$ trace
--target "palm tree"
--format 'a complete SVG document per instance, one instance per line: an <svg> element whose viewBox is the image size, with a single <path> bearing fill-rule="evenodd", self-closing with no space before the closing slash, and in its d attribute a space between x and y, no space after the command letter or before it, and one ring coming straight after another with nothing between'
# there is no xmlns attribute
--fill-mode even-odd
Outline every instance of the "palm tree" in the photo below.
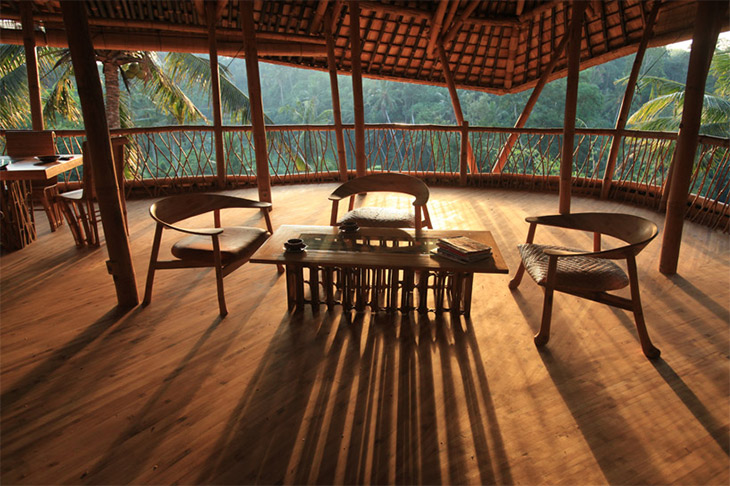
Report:
<svg viewBox="0 0 730 486"><path fill-rule="evenodd" d="M139 51L119 51L97 50L97 59L102 65L106 102L107 117L110 129L118 128L129 123L128 111L124 103L120 88L120 78L129 92L131 88L140 89L162 113L173 115L179 124L206 119L201 112L185 94L181 87L209 90L210 82L210 66L207 60L189 53L169 53L162 62L156 53ZM70 54L67 49L41 48L39 56L42 83L45 89L44 116L48 121L55 121L58 115L71 121L79 121L80 115L77 98L73 96L74 78ZM4 45L0 47L0 114L9 125L17 127L26 125L29 118L29 107L27 103L27 88L24 50L22 46ZM247 96L232 83L228 69L221 68L221 97L224 110L242 123L249 123L249 105Z"/></svg>
<svg viewBox="0 0 730 486"><path fill-rule="evenodd" d="M645 103L627 120L630 127L642 130L654 130L677 131L681 121L686 85L680 82L658 77L644 76L637 82L637 89L651 89L650 100ZM710 73L717 77L715 93L705 93L701 118L700 132L704 134L730 138L730 86L730 51L720 52L716 50L710 69Z"/></svg>

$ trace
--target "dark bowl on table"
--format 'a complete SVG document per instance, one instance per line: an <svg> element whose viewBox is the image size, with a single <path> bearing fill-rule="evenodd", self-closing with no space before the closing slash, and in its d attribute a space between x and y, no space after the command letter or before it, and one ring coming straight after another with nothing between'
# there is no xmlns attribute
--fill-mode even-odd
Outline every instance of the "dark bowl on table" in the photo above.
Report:
<svg viewBox="0 0 730 486"><path fill-rule="evenodd" d="M43 155L41 156L37 156L36 158L42 162L46 163L55 162L61 157L58 155Z"/></svg>

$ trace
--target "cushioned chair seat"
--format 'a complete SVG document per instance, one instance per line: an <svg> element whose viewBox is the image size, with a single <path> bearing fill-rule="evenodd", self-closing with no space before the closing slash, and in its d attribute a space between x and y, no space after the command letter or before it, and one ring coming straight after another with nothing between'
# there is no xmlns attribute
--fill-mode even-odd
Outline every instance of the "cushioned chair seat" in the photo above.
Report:
<svg viewBox="0 0 730 486"><path fill-rule="evenodd" d="M415 228L415 215L413 211L400 209L373 207L364 207L350 211L340 218L337 224L341 224L345 222L354 221L360 226L367 227Z"/></svg>
<svg viewBox="0 0 730 486"><path fill-rule="evenodd" d="M83 193L83 189L76 189L78 190L69 191L59 194L59 197L65 199L76 201L78 201L82 200L84 196Z"/></svg>
<svg viewBox="0 0 730 486"><path fill-rule="evenodd" d="M558 259L556 278L556 288L572 289L588 291L605 291L621 289L629 285L628 275L616 264L610 260L588 257L576 257L562 257ZM522 244L518 246L526 270L537 283L544 286L547 280L549 256L543 252L547 249L553 249L573 251L581 251L562 247L533 244Z"/></svg>
<svg viewBox="0 0 730 486"><path fill-rule="evenodd" d="M221 258L224 265L234 260L249 258L268 238L267 232L261 228L249 227L225 227L219 238L221 249ZM213 253L212 238L208 236L191 235L180 240L174 244L171 251L174 256L178 258L213 263L214 259Z"/></svg>

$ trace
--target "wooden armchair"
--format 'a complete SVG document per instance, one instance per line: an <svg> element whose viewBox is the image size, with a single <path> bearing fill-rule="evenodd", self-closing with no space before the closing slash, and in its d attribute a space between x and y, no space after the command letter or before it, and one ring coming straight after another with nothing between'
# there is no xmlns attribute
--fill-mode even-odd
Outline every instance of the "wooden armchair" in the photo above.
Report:
<svg viewBox="0 0 730 486"><path fill-rule="evenodd" d="M429 197L429 190L426 184L419 179L404 174L392 173L366 175L341 184L329 197L332 202L331 225L336 225L352 221L363 227L393 227L397 228L412 227L419 229L423 226L432 228L430 218L426 204ZM411 211L389 208L366 207L354 209L355 195L369 192L391 192L409 194L415 197L414 203L415 215ZM341 218L337 219L339 200L350 196L348 212Z"/></svg>
<svg viewBox="0 0 730 486"><path fill-rule="evenodd" d="M82 188L58 194L55 199L59 204L66 218L77 246L82 248L86 242L89 246L100 246L98 226L99 219L98 210L95 205L96 201L96 195L93 180L93 168L87 142L85 141L82 148L83 154ZM129 140L125 137L112 137L113 158L115 165L115 171L120 192L121 202L125 224L127 224L126 204L124 194L124 179L123 175L124 155L124 146Z"/></svg>
<svg viewBox="0 0 730 486"><path fill-rule="evenodd" d="M38 131L26 130L12 131L8 130L6 134L6 152L9 157L30 157L42 155L53 155L57 154L55 139L55 133L51 131ZM55 232L57 227L62 224L62 217L53 199L57 194L57 183L54 179L47 181L32 181L32 197L33 201L40 204L46 213L51 231Z"/></svg>
<svg viewBox="0 0 730 486"><path fill-rule="evenodd" d="M632 311L634 315L638 334L643 352L649 358L658 358L661 352L651 343L645 323L640 299L639 286L635 257L658 233L657 225L643 218L626 214L600 213L575 213L577 214L530 217L525 220L530 224L526 243L518 246L523 261L509 285L510 290L519 287L525 269L537 283L545 288L545 293L541 326L535 340L537 347L548 343L550 331L553 292L558 291ZM561 247L533 244L537 225L594 232L594 251L584 251ZM601 251L601 233L622 240L626 245ZM630 285L631 299L609 294L608 291L620 289ZM626 260L628 276L614 261L620 259Z"/></svg>
<svg viewBox="0 0 730 486"><path fill-rule="evenodd" d="M211 194L189 194L165 198L153 204L150 208L150 215L157 222L150 261L143 304L150 304L155 270L160 269L211 267L215 268L220 314L224 317L227 313L224 295L223 278L248 261L251 255L260 247L273 231L269 213L270 203L249 200L230 196ZM248 208L259 209L264 216L268 232L260 228L239 226L221 227L220 218L220 210L226 208ZM171 250L174 260L158 260L163 229L165 228L188 234L173 245ZM179 221L209 212L214 212L214 228L199 228L193 229L176 225Z"/></svg>

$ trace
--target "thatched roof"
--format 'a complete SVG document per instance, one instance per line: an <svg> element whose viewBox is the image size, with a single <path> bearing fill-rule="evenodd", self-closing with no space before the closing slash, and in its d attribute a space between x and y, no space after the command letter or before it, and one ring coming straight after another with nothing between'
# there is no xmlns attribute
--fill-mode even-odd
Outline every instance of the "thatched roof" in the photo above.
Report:
<svg viewBox="0 0 730 486"><path fill-rule="evenodd" d="M359 1L363 76L437 85L445 83L437 46L442 45L458 87L500 93L521 91L534 85L567 31L571 2L549 0L491 1L458 0L424 1ZM339 71L346 73L351 71L350 28L350 2L319 0L254 1L254 16L262 60L307 68L326 69L326 33L331 27ZM204 1L112 0L86 1L96 48L208 52L207 29ZM589 1L582 31L581 67L586 68L636 51L654 2L635 0ZM690 38L696 9L696 1L668 1L661 4L650 45L662 45ZM244 57L238 1L218 1L217 37L219 54ZM33 7L35 21L44 28L37 36L38 45L63 45L65 39L58 1L35 1ZM0 18L13 21L20 18L19 1L1 0ZM2 29L2 43L23 42L19 31L12 32ZM566 57L564 53L551 77L565 76Z"/></svg>

